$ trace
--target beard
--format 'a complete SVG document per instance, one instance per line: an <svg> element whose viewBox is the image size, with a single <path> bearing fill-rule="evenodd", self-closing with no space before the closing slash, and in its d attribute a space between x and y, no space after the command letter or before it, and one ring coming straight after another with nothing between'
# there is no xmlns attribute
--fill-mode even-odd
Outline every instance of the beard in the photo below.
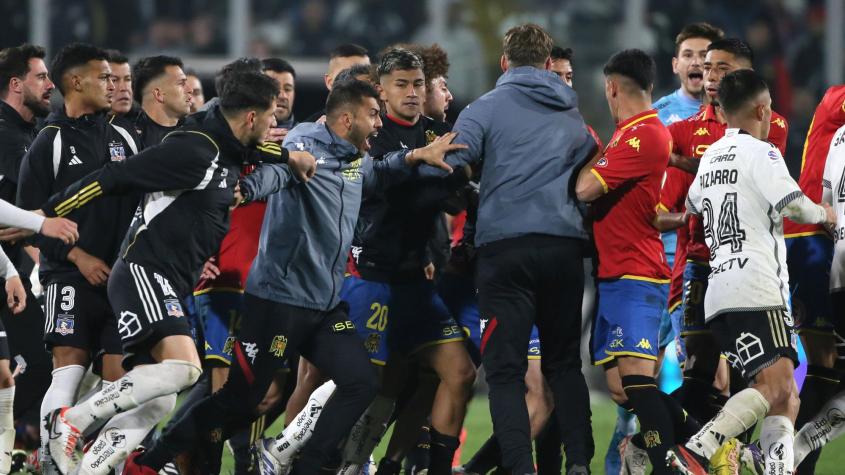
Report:
<svg viewBox="0 0 845 475"><path fill-rule="evenodd" d="M25 90L23 104L32 111L33 115L37 117L45 117L49 114L50 110L49 105L43 104L39 98Z"/></svg>

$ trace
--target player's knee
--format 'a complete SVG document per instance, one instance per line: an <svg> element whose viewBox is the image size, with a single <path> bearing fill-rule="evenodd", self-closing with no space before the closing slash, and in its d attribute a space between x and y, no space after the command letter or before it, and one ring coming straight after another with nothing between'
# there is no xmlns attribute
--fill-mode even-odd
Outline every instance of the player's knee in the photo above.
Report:
<svg viewBox="0 0 845 475"><path fill-rule="evenodd" d="M174 385L179 386L179 390L192 386L197 382L202 374L202 369L197 365L192 362L177 360L164 360L161 364L163 373L161 377L170 377Z"/></svg>
<svg viewBox="0 0 845 475"><path fill-rule="evenodd" d="M0 375L0 389L7 389L12 387L15 385L15 381L11 374L7 370L4 374Z"/></svg>

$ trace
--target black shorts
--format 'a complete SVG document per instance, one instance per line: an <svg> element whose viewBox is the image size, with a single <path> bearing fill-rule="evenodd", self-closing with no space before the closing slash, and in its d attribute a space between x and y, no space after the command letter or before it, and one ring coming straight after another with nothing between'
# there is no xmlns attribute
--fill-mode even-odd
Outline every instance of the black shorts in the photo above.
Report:
<svg viewBox="0 0 845 475"><path fill-rule="evenodd" d="M92 358L102 353L109 354L121 354L121 347L116 328L114 314L110 305L105 287L95 287L83 282L70 280L68 281L54 281L44 288L44 311L45 315L44 340L48 351L57 346L66 346L90 350Z"/></svg>
<svg viewBox="0 0 845 475"><path fill-rule="evenodd" d="M10 353L7 333L5 327L0 320L0 360L10 360Z"/></svg>
<svg viewBox="0 0 845 475"><path fill-rule="evenodd" d="M181 299L175 293L168 279L159 273L119 258L113 267L109 278L108 289L109 300L116 316L117 332L123 347L124 359L124 367L131 368L137 364L154 362L148 352L161 340L168 336L179 335L192 336L191 331Z"/></svg>
<svg viewBox="0 0 845 475"><path fill-rule="evenodd" d="M732 366L738 370L746 381L751 382L760 371L774 364L781 357L788 357L797 368L798 358L795 342L794 323L792 317L780 308L775 310L761 311L730 312L716 316L707 324Z"/></svg>

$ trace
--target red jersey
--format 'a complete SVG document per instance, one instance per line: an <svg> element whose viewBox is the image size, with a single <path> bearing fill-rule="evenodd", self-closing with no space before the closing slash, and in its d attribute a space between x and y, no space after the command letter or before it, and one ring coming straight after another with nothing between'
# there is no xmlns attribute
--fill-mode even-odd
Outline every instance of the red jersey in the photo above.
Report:
<svg viewBox="0 0 845 475"><path fill-rule="evenodd" d="M685 212L685 201L690 186L694 179L694 175L678 168L668 167L660 192L658 207L666 212L681 213ZM677 229L677 242L674 265L671 271L671 280L668 299L668 308L670 312L681 303L683 292L683 275L686 264L687 246L689 239L689 229L685 225Z"/></svg>
<svg viewBox="0 0 845 475"><path fill-rule="evenodd" d="M821 202L822 192L822 177L828 152L833 135L838 128L845 124L845 85L837 85L828 89L815 111L804 145L801 168L798 184L803 193L816 203ZM827 234L822 225L814 224L800 224L784 218L784 234L786 238L820 234Z"/></svg>
<svg viewBox="0 0 845 475"><path fill-rule="evenodd" d="M257 201L235 208L231 213L229 230L223 240L218 254L216 264L221 273L215 280L202 280L197 284L194 294L203 293L213 290L239 292L243 292L248 274L253 261L257 254L260 234L266 207L266 202ZM241 176L246 175L255 169L255 165L246 165Z"/></svg>
<svg viewBox="0 0 845 475"><path fill-rule="evenodd" d="M602 156L590 171L601 183L606 194L594 202L593 209L594 218L593 229L599 262L598 278L630 278L668 284L669 270L666 261L660 234L652 225L656 212L661 184L669 159L671 148L671 136L658 118L656 110L651 109L638 114L618 124L616 130Z"/></svg>
<svg viewBox="0 0 845 475"><path fill-rule="evenodd" d="M715 108L712 104L702 105L700 112L685 120L671 124L669 130L673 140L673 152L686 157L700 159L709 146L724 136L728 124L719 122ZM703 227L699 218L695 216L691 216L689 224L689 238L687 246L686 260L707 264L710 257L709 248L704 239ZM773 111L768 140L772 143L784 154L786 147L788 125L784 117Z"/></svg>

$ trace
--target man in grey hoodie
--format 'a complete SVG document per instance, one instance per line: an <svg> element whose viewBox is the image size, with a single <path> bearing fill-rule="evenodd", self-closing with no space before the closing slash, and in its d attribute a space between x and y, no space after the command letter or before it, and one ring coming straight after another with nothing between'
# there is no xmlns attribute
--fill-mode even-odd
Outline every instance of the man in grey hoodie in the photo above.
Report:
<svg viewBox="0 0 845 475"><path fill-rule="evenodd" d="M513 28L505 34L501 64L503 72L494 89L468 106L459 116L454 128L458 133L456 142L468 145L445 159L453 168L484 161L475 243L479 256L477 276L481 314L490 319L482 336L480 348L490 390L490 405L495 434L502 449L504 467L512 474L534 473L524 380L527 364L525 351L533 323L538 326L543 355L542 369L554 393L555 406L568 408L557 413L566 451L568 473L585 473L593 453L588 391L580 367L580 326L584 277L582 249L587 238L583 223L582 210L574 194L574 180L578 169L596 152L597 146L577 109L577 95L550 70L552 38L537 25L529 24ZM423 168L421 174L439 175L439 170Z"/></svg>

